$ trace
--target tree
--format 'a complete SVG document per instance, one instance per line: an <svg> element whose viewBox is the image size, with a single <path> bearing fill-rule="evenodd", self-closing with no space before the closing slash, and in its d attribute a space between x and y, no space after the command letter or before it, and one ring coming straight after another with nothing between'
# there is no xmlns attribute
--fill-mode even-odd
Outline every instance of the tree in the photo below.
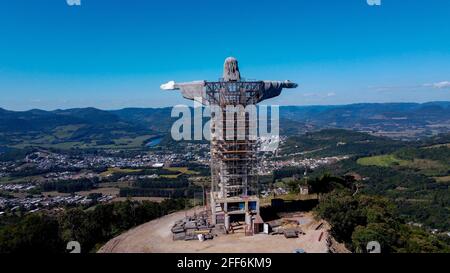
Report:
<svg viewBox="0 0 450 273"><path fill-rule="evenodd" d="M65 247L63 242L60 238L60 232L58 222L54 217L43 214L34 214L26 216L22 221L15 224L6 226L0 229L0 253L12 253L16 252L25 253L55 253L64 251Z"/></svg>
<svg viewBox="0 0 450 273"><path fill-rule="evenodd" d="M371 223L366 226L357 226L352 234L352 245L353 249L357 252L366 252L366 247L369 242L374 241L380 243L382 253L388 253L393 252L395 248L398 244L398 231L387 224L383 223Z"/></svg>
<svg viewBox="0 0 450 273"><path fill-rule="evenodd" d="M63 231L62 234L62 240L66 243L70 241L77 241L80 243L82 252L87 252L93 248L98 241L102 239L102 228L98 222L90 216L90 213L87 213L81 209L77 208L66 211L62 216L60 220L60 224Z"/></svg>
<svg viewBox="0 0 450 273"><path fill-rule="evenodd" d="M326 219L330 223L332 227L331 231L334 237L339 241L349 242L352 234L357 225L365 226L367 220L365 216L364 211L359 208L359 204L345 189L340 191L335 191L325 196L318 205L316 209L317 214L322 218Z"/></svg>
<svg viewBox="0 0 450 273"><path fill-rule="evenodd" d="M299 191L299 189L300 181L296 180L289 180L287 183L287 185L289 192L294 193L298 193Z"/></svg>

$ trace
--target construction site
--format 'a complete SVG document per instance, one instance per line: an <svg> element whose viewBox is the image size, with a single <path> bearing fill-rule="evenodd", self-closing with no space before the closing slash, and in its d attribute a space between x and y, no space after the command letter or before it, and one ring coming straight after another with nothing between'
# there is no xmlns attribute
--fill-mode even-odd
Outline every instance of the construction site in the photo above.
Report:
<svg viewBox="0 0 450 273"><path fill-rule="evenodd" d="M316 220L312 214L308 212L286 213L278 220L273 222L274 229L268 234L261 233L250 236L246 236L243 230L236 228L234 233L224 234L220 232L216 233L216 229L212 227L210 233L213 239L198 239L198 234L205 234L204 227L200 226L195 227L191 222L186 229L190 235L183 239L175 239L172 230L175 224L190 218L189 223L205 210L201 207L189 210L177 212L154 220L134 228L111 240L99 249L98 253L349 253L344 245L337 243L329 233L330 226L326 221ZM287 237L283 234L285 230L296 231L298 236L291 236Z"/></svg>
<svg viewBox="0 0 450 273"><path fill-rule="evenodd" d="M254 225L263 225L261 231L251 230L245 222L237 221L231 222L227 230L224 225L218 224L210 224L208 220L208 210L202 210L191 215L187 215L181 219L176 221L171 229L173 241L188 241L197 240L202 242L206 240L211 240L220 236L236 235L249 236L254 236L258 234L272 235L281 235L288 239L298 238L307 234L305 231L312 232L310 231L321 232L316 239L319 244L323 240L327 243L323 246L331 246L331 240L327 232L327 226L324 221L317 221L308 213L303 212L279 213L276 219L264 223L259 215L258 217L260 221L253 221Z"/></svg>
<svg viewBox="0 0 450 273"><path fill-rule="evenodd" d="M223 70L223 77L216 81L198 81L183 83L168 82L160 87L165 90L180 90L184 98L198 102L211 109L211 121L210 125L211 141L211 185L207 203L208 209L204 216L199 221L200 223L213 226L218 230L222 230L226 233L232 232L235 227L236 223L242 223L246 234L252 234L262 232L264 228L259 209L257 165L258 139L258 125L252 112L248 111L249 107L253 107L261 101L278 96L284 88L296 88L297 84L287 81L247 81L241 77L237 59L230 57L225 60ZM183 225L179 223L174 227L174 231L181 231L182 226L190 226L192 222L186 220Z"/></svg>
<svg viewBox="0 0 450 273"><path fill-rule="evenodd" d="M222 78L215 82L197 81L182 83L170 82L161 86L162 90L180 90L184 98L198 102L207 107L211 107L211 138L211 183L209 194L205 194L206 206L187 212L170 215L141 226L118 237L103 247L100 251L163 252L294 252L343 252L343 248L334 242L328 233L329 227L324 221L316 221L311 214L306 213L308 207L313 207L309 201L298 207L298 211L290 209L286 214L283 199L274 199L270 205L261 209L258 189L257 156L259 149L256 117L246 110L262 101L278 96L284 88L296 88L297 84L287 81L247 81L241 77L237 59L230 57L225 60ZM148 232L148 244L138 243L137 248L131 244L130 238L139 238L144 241L144 229ZM124 243L124 248L118 246Z"/></svg>

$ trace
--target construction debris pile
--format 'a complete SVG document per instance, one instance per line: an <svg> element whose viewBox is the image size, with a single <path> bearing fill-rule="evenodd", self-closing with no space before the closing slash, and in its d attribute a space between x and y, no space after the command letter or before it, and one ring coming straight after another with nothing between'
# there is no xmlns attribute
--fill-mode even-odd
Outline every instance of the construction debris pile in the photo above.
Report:
<svg viewBox="0 0 450 273"><path fill-rule="evenodd" d="M296 220L284 219L279 219L268 222L271 231L270 234L273 235L283 235L287 238L298 238L299 235L303 235L305 234L300 227L300 223Z"/></svg>
<svg viewBox="0 0 450 273"><path fill-rule="evenodd" d="M192 240L197 240L201 241L213 239L217 235L225 232L224 226L219 225L217 226L209 224L207 212L202 212L198 214L194 214L194 216L187 216L184 218L175 222L175 223L171 229L173 236L173 240L183 240L187 241Z"/></svg>

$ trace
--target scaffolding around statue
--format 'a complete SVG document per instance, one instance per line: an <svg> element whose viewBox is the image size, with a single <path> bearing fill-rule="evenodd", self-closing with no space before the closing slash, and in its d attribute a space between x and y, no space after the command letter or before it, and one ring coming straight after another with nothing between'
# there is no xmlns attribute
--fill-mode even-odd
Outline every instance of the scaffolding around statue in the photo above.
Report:
<svg viewBox="0 0 450 273"><path fill-rule="evenodd" d="M257 155L257 137L255 133L257 128L256 117L249 111L247 106L253 106L264 100L278 96L284 88L296 88L297 84L287 81L247 81L241 78L237 60L232 57L225 59L223 77L218 81L197 81L185 83L176 83L172 81L160 86L165 90L180 90L184 98L196 101L215 109L211 115L211 188L209 202L211 213L211 222L216 225L223 224L228 231L232 222L245 222L249 230L253 230L253 222L259 214Z"/></svg>

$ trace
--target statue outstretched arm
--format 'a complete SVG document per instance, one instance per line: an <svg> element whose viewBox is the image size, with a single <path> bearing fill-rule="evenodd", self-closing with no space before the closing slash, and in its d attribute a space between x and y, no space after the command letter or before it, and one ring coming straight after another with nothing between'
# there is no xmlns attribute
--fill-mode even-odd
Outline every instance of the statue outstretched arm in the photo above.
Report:
<svg viewBox="0 0 450 273"><path fill-rule="evenodd" d="M192 100L195 100L203 104L206 102L204 101L205 95L205 81L197 81L181 83L177 83L174 81L169 81L169 82L160 86L161 90L181 90L181 92L184 98Z"/></svg>
<svg viewBox="0 0 450 273"><path fill-rule="evenodd" d="M259 102L268 99L278 96L279 96L283 88L287 88L292 89L290 88L295 88L299 85L298 84L290 81L264 81L264 88L263 93Z"/></svg>
<svg viewBox="0 0 450 273"><path fill-rule="evenodd" d="M291 89L293 88L297 88L298 86L298 84L290 81L289 80L285 80L287 81L282 82L282 87L285 88Z"/></svg>

